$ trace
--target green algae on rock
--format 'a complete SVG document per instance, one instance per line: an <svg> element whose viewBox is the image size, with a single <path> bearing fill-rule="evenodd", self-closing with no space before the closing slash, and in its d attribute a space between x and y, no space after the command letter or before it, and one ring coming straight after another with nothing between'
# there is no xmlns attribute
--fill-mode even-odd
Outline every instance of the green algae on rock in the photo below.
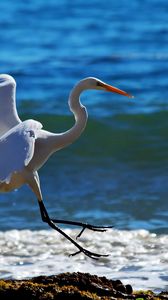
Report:
<svg viewBox="0 0 168 300"><path fill-rule="evenodd" d="M12 299L23 300L52 300L71 299L76 300L80 299L87 300L97 300L104 299L102 300L125 299L134 299L138 300L143 299L149 300L156 299L168 299L168 292L162 293L156 295L152 292L133 292L132 285L125 285L119 280L111 280L104 277L100 277L86 273L82 273L79 272L75 273L63 273L58 275L46 276L41 276L30 279L24 280L0 280L0 299L7 300Z"/></svg>

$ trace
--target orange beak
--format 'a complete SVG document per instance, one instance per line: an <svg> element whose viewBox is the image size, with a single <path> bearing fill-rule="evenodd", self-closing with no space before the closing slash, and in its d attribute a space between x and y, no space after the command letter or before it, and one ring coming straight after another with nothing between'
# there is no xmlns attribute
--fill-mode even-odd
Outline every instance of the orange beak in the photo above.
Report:
<svg viewBox="0 0 168 300"><path fill-rule="evenodd" d="M107 84L101 83L101 86L106 90L110 92L112 92L120 94L126 96L130 98L134 98L134 96L132 96L132 95L128 93L113 86Z"/></svg>

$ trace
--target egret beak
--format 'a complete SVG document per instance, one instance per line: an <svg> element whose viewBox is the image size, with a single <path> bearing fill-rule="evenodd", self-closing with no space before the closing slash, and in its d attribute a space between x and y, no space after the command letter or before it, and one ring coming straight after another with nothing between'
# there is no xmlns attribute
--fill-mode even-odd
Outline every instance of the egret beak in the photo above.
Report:
<svg viewBox="0 0 168 300"><path fill-rule="evenodd" d="M107 91L120 94L126 96L130 98L134 98L135 97L130 94L122 90L110 85L103 83L99 84Z"/></svg>

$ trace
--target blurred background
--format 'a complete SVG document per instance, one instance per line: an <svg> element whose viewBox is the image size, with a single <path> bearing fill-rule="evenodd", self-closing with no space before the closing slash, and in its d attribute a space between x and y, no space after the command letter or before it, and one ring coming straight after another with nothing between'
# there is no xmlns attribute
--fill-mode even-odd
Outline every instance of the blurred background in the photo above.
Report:
<svg viewBox="0 0 168 300"><path fill-rule="evenodd" d="M118 229L138 229L143 228L160 234L168 232L168 212L167 208L168 188L168 159L167 155L168 147L168 93L167 85L168 77L168 53L167 49L168 41L168 4L166 0L157 1L153 0L111 1L88 0L84 1L48 0L29 0L25 1L17 0L8 0L0 2L0 72L12 75L17 83L17 106L21 119L33 118L42 122L45 129L55 132L60 132L68 129L73 125L74 119L68 107L68 96L71 89L76 82L87 76L93 76L129 92L136 97L132 99L98 91L88 91L81 95L81 102L87 106L89 114L87 129L76 143L52 156L48 162L40 171L41 184L45 203L51 215L60 218L81 220L99 224L112 224ZM17 229L39 229L44 228L40 215L35 197L27 187L23 187L19 190L8 194L0 194L0 230Z"/></svg>

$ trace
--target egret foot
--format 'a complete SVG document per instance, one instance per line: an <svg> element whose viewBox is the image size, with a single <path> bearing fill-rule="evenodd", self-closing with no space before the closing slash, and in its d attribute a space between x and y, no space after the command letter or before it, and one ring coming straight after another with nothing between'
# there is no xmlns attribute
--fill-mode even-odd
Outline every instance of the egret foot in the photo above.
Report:
<svg viewBox="0 0 168 300"><path fill-rule="evenodd" d="M52 228L57 231L61 234L79 249L77 252L70 254L70 256L74 256L80 253L84 253L87 256L93 259L98 259L101 257L106 257L109 255L105 255L92 252L88 250L83 247L73 239L55 224L56 223L67 224L72 225L79 226L83 227L79 234L78 233L77 238L80 237L86 228L90 229L90 230L103 232L107 230L107 228L112 228L112 226L96 226L85 223L72 221L60 220L50 219L50 218L42 200L41 201L40 199L39 204L41 215L43 222L45 222Z"/></svg>

